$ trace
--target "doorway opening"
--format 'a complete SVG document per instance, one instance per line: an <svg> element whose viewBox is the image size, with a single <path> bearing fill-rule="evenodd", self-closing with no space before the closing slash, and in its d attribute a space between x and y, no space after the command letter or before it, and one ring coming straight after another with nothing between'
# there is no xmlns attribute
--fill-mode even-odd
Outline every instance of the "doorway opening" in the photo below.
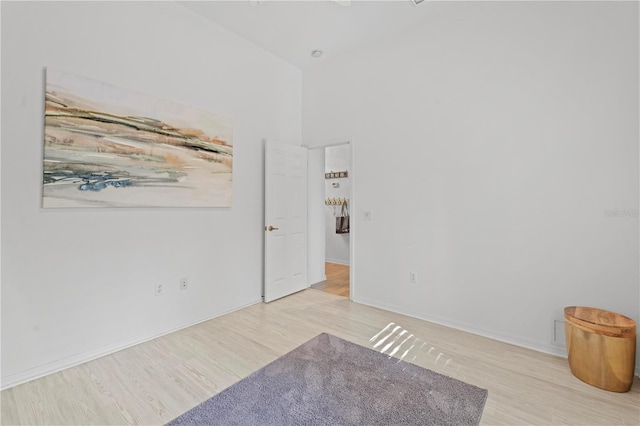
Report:
<svg viewBox="0 0 640 426"><path fill-rule="evenodd" d="M309 269L318 272L309 274L311 288L349 298L353 297L351 273L352 243L351 217L352 213L352 146L350 142L324 146L309 151L309 216L310 254L315 253L313 263Z"/></svg>

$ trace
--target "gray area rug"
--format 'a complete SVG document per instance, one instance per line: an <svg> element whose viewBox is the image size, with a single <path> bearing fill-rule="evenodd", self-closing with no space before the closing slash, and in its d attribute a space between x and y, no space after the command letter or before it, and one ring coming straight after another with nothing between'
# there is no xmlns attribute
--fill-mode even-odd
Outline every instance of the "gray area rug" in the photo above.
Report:
<svg viewBox="0 0 640 426"><path fill-rule="evenodd" d="M479 425L488 391L477 387L332 336L323 333L170 422L170 426L187 425L436 425Z"/></svg>

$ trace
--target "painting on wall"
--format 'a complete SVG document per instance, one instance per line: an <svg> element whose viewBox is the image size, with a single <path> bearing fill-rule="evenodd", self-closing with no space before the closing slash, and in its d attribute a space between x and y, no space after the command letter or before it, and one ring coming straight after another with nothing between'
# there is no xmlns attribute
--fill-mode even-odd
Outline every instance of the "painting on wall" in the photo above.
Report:
<svg viewBox="0 0 640 426"><path fill-rule="evenodd" d="M232 125L227 119L189 107L111 85L47 68L46 77L43 180L43 207L231 207L233 154Z"/></svg>

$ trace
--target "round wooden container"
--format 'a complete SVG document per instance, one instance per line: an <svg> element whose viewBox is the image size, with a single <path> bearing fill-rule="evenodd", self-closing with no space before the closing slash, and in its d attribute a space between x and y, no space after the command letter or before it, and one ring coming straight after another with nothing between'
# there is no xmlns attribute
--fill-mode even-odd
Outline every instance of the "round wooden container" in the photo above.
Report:
<svg viewBox="0 0 640 426"><path fill-rule="evenodd" d="M573 306L564 309L566 338L566 343L570 368L573 374L582 381L599 388L615 392L625 392L629 391L633 382L635 366L636 340L636 325L634 320L619 314L597 308Z"/></svg>

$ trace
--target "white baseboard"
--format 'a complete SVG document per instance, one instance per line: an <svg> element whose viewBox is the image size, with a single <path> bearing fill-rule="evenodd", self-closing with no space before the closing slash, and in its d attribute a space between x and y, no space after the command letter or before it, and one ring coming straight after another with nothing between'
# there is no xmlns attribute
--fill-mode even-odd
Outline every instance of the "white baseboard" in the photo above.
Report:
<svg viewBox="0 0 640 426"><path fill-rule="evenodd" d="M348 261L337 259L326 258L325 261L329 263L332 263L346 266L350 266L350 262Z"/></svg>
<svg viewBox="0 0 640 426"><path fill-rule="evenodd" d="M546 344L539 342L508 335L505 335L478 328L468 324L452 321L435 316L418 315L404 311L399 307L392 304L385 303L381 303L363 298L351 299L355 302L415 318L441 325L473 334L485 337L502 342L544 353L559 356L563 358L567 358L566 348L552 344L553 343ZM636 364L635 375L640 377L640 365Z"/></svg>
<svg viewBox="0 0 640 426"><path fill-rule="evenodd" d="M75 366L79 365L128 348L192 326L262 302L262 300L258 300L229 310L199 319L159 333L125 342L119 342L104 346L97 349L81 353L65 358L61 359L24 371L0 378L0 390L4 390Z"/></svg>

